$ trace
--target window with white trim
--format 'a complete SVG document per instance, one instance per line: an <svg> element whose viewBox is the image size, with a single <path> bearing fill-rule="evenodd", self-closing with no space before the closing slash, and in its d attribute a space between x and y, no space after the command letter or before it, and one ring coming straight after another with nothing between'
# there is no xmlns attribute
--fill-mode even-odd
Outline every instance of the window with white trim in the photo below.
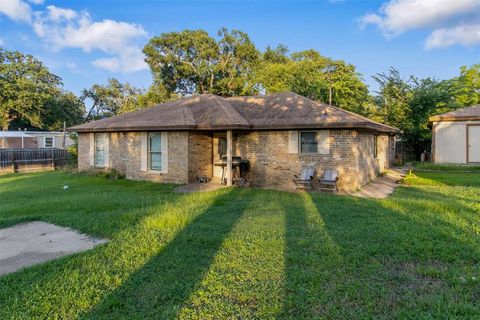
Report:
<svg viewBox="0 0 480 320"><path fill-rule="evenodd" d="M316 153L318 152L318 148L317 131L304 131L300 132L300 152L303 153Z"/></svg>
<svg viewBox="0 0 480 320"><path fill-rule="evenodd" d="M106 134L104 133L95 133L95 150L94 159L95 167L105 167L105 144Z"/></svg>
<svg viewBox="0 0 480 320"><path fill-rule="evenodd" d="M54 146L54 138L52 137L44 137L44 147L47 148L53 148Z"/></svg>
<svg viewBox="0 0 480 320"><path fill-rule="evenodd" d="M160 132L149 132L148 135L148 164L149 170L154 171L162 171L162 141Z"/></svg>

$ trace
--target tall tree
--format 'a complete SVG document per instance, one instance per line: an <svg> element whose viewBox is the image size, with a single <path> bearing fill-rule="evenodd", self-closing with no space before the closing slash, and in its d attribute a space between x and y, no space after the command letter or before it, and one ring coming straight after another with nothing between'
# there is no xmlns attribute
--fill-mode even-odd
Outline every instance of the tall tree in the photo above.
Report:
<svg viewBox="0 0 480 320"><path fill-rule="evenodd" d="M151 39L144 49L146 60L150 67L156 82L162 83L170 93L177 93L181 95L212 93L227 96L251 93L254 89L249 80L260 55L246 33L236 30L230 32L226 29L221 29L218 34L221 39L217 41L202 30L185 30L181 32L175 32L165 33Z"/></svg>
<svg viewBox="0 0 480 320"><path fill-rule="evenodd" d="M368 89L355 69L355 67L340 60L335 60L323 56L314 49L294 53L287 57L288 51L285 46L280 46L275 49L268 47L262 57L262 62L256 73L256 79L261 87L268 93L291 91L318 101L328 103L357 113L366 114L365 106L368 100Z"/></svg>
<svg viewBox="0 0 480 320"><path fill-rule="evenodd" d="M41 114L44 129L51 131L57 131L63 128L64 124L68 127L82 123L84 121L85 113L85 106L83 100L79 98L71 92L63 91L57 95L52 97L46 102Z"/></svg>
<svg viewBox="0 0 480 320"><path fill-rule="evenodd" d="M91 106L85 120L97 119L111 116L128 111L136 110L138 105L138 96L143 94L143 90L134 87L127 83L122 83L116 79L110 78L108 81L107 85L94 84L91 88L83 90L81 98L84 100L91 100Z"/></svg>
<svg viewBox="0 0 480 320"><path fill-rule="evenodd" d="M377 121L397 127L403 131L402 136L404 140L410 147L417 157L424 150L429 150L431 142L431 129L429 126L429 117L433 115L446 112L454 109L460 106L456 99L455 93L458 88L456 81L448 80L441 81L429 78L423 79L419 79L413 76L404 79L396 68L391 68L388 73L377 74L373 78L379 83L380 89L377 96L374 97L375 107L372 113L372 117Z"/></svg>
<svg viewBox="0 0 480 320"><path fill-rule="evenodd" d="M403 134L406 141L412 146L415 153L419 154L425 150L430 150L432 132L429 123L429 117L436 114L444 113L459 107L458 103L455 101L455 97L453 93L453 88L450 81L440 81L430 78L422 79L412 78L412 83L411 96L408 102L408 112L409 125L405 130Z"/></svg>
<svg viewBox="0 0 480 320"><path fill-rule="evenodd" d="M412 95L411 79L404 79L398 70L392 67L388 73L383 73L373 76L373 79L378 82L380 88L375 99L377 109L375 115L375 119L381 122L398 128L405 131L409 129L411 125L409 117L410 112L409 101Z"/></svg>
<svg viewBox="0 0 480 320"><path fill-rule="evenodd" d="M469 106L474 105L480 103L480 64L474 64L472 67L462 66L460 70L460 75L452 80L455 87L455 92L456 100L460 105L465 106Z"/></svg>
<svg viewBox="0 0 480 320"><path fill-rule="evenodd" d="M30 55L25 55L17 51L8 51L0 48L0 126L3 130L7 130L12 121L17 120L30 123L34 126L40 128L43 126L41 115L46 102L60 92L61 78L52 73L37 59Z"/></svg>

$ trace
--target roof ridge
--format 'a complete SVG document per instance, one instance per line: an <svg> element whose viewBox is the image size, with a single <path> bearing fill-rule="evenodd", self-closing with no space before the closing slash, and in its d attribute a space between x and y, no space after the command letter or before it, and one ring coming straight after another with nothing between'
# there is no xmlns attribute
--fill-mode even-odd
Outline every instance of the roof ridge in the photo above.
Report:
<svg viewBox="0 0 480 320"><path fill-rule="evenodd" d="M337 111L346 113L351 115L357 117L361 118L369 122L375 123L376 124L394 129L396 129L395 128L382 123L378 122L366 117L361 115L344 109L339 107L334 106L330 104L324 103L319 102L307 97L298 94L293 92L288 91L280 93L280 94L284 94L285 93L294 95L303 99L307 99L318 105L323 106L324 106L335 109Z"/></svg>
<svg viewBox="0 0 480 320"><path fill-rule="evenodd" d="M234 118L228 113L232 111L234 112L240 117L248 124L250 124L250 123L244 116L240 114L236 108L226 99L222 97L217 95L211 94L212 95L215 97L219 98L224 101L223 102L229 106L231 110L226 109L226 105L219 103L220 102L216 99L213 100L215 104L217 104L224 112L229 119L230 119Z"/></svg>

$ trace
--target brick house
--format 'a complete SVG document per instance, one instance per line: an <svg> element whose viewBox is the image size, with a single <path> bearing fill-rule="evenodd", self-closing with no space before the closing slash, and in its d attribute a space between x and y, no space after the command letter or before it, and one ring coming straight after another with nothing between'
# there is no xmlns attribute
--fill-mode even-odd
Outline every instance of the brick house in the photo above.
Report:
<svg viewBox="0 0 480 320"><path fill-rule="evenodd" d="M215 164L225 156L227 160L226 177L228 184L232 183L231 157L238 156L250 162L249 180L253 186L271 187L292 183L293 176L301 172L302 167L315 167L317 175L327 168L339 169L339 189L354 190L364 185L390 166L394 155L394 137L399 130L373 121L362 116L291 93L225 98L210 94L189 97L133 112L76 126L68 129L79 134L78 170L90 170L117 169L129 179L179 183L184 184L194 182L198 176L217 178L222 177L223 169Z"/></svg>

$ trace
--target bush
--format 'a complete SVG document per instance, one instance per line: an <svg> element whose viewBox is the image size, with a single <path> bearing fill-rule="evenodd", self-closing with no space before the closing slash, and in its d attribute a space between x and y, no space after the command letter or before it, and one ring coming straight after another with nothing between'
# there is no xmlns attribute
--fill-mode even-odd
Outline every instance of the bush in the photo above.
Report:
<svg viewBox="0 0 480 320"><path fill-rule="evenodd" d="M96 172L95 176L99 177L114 180L124 179L125 177L125 176L115 169L112 169L103 171L99 172Z"/></svg>

